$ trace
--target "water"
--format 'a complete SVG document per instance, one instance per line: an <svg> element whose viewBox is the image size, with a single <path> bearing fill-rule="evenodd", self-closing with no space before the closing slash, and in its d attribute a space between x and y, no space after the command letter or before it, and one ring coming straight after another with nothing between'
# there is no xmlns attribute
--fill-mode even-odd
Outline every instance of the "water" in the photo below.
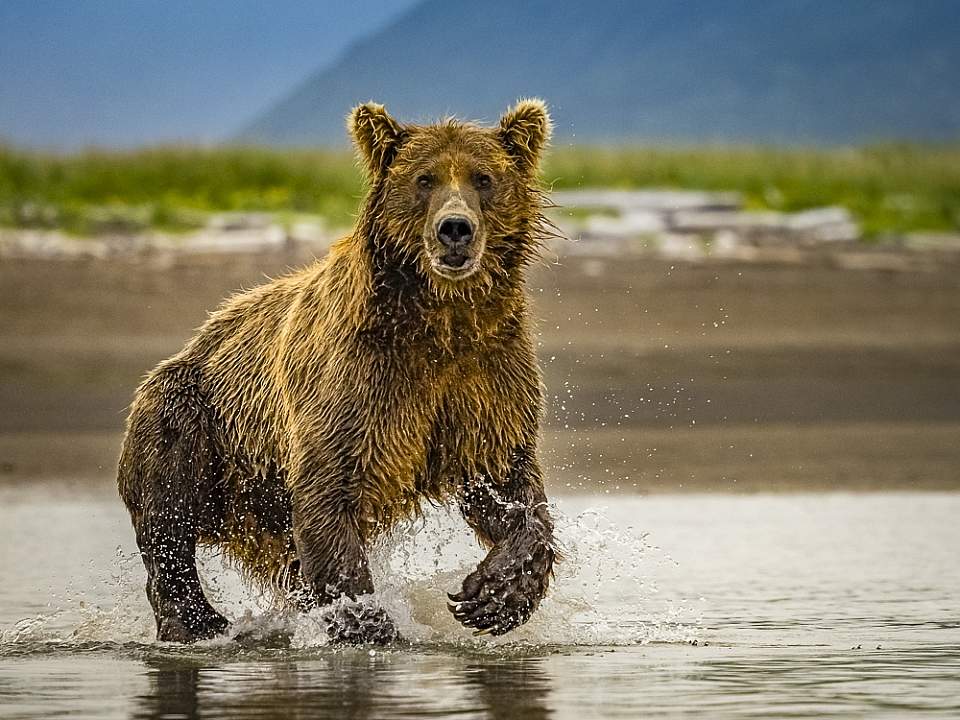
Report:
<svg viewBox="0 0 960 720"><path fill-rule="evenodd" d="M475 638L452 622L443 597L482 554L457 516L441 509L398 533L374 553L379 600L393 615L410 643L385 650L329 647L318 616L282 617L270 612L215 556L203 559L209 593L253 638L241 644L225 639L188 647L157 644L142 587L143 576L124 509L107 489L45 484L0 488L0 718L232 718L305 717L370 718L578 718L658 716L692 712L712 717L795 716L960 715L960 576L956 560L960 542L960 494L869 494L618 496L559 498L560 536L567 551L550 596L530 624L503 639Z"/></svg>

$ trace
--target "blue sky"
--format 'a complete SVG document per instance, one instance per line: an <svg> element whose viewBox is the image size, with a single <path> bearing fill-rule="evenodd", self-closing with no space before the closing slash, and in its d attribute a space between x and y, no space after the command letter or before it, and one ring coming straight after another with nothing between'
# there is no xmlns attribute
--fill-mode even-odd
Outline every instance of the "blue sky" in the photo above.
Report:
<svg viewBox="0 0 960 720"><path fill-rule="evenodd" d="M87 145L122 146L175 141L212 142L229 136L311 73L331 62L355 40L378 29L418 1L406 0L295 2L259 0L0 0L0 141L25 146L69 149Z"/></svg>

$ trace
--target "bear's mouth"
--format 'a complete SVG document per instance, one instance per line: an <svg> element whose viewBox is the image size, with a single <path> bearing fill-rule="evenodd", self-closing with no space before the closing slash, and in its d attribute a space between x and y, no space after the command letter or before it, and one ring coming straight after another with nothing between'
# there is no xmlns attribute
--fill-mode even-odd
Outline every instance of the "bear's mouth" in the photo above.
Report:
<svg viewBox="0 0 960 720"><path fill-rule="evenodd" d="M477 265L476 259L466 254L454 252L451 252L434 258L432 265L434 270L441 276L452 279L460 279L473 273Z"/></svg>
<svg viewBox="0 0 960 720"><path fill-rule="evenodd" d="M462 269L464 266L470 259L468 255L454 252L450 252L440 257L441 264L447 268L452 269Z"/></svg>

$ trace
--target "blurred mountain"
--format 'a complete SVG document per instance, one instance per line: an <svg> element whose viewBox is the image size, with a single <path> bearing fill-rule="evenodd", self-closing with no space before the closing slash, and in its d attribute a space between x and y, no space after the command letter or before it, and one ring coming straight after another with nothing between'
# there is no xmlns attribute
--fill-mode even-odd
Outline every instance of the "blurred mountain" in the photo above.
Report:
<svg viewBox="0 0 960 720"><path fill-rule="evenodd" d="M344 116L354 103L375 98L403 119L429 120L449 113L489 121L518 96L543 96L553 107L559 141L647 140L842 143L898 138L957 139L960 135L960 8L958 0L593 0L589 2L425 0L380 31L353 45L335 62L319 70L252 122L239 139L284 144L345 143Z"/></svg>

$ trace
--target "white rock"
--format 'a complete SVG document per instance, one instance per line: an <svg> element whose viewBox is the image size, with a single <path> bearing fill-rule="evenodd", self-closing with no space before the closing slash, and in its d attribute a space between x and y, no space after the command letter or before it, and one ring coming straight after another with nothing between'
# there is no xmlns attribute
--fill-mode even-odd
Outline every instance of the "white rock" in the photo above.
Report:
<svg viewBox="0 0 960 720"><path fill-rule="evenodd" d="M562 208L606 208L618 210L622 213L634 210L654 211L663 213L695 208L724 209L736 209L742 207L742 196L735 192L714 192L663 190L632 190L582 189L574 190L555 191L550 196L553 202Z"/></svg>
<svg viewBox="0 0 960 720"><path fill-rule="evenodd" d="M585 223L585 229L591 233L621 236L633 236L658 233L663 231L666 225L663 215L659 213L643 210L631 210L618 217L599 215L590 216Z"/></svg>
<svg viewBox="0 0 960 720"><path fill-rule="evenodd" d="M701 241L695 237L670 233L662 233L658 238L658 249L661 256L667 259L673 259L685 261L692 261L704 259L705 254L704 246Z"/></svg>
<svg viewBox="0 0 960 720"><path fill-rule="evenodd" d="M708 232L726 229L738 229L742 230L757 229L769 229L786 228L785 216L780 213L767 211L763 212L755 212L716 210L687 210L678 212L673 215L671 226L673 230L683 232Z"/></svg>
<svg viewBox="0 0 960 720"><path fill-rule="evenodd" d="M739 234L732 230L721 230L715 233L710 244L710 253L712 256L733 258L739 254L743 246L743 241Z"/></svg>

